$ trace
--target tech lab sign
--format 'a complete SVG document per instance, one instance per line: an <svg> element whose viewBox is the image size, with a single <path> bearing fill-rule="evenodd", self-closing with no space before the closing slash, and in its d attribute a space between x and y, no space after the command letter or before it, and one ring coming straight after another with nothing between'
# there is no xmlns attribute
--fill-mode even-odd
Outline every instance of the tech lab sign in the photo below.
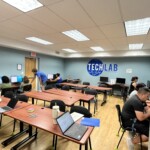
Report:
<svg viewBox="0 0 150 150"><path fill-rule="evenodd" d="M115 71L115 73L118 69L118 65L116 64L104 64L101 60L95 59L93 59L89 61L87 65L87 70L90 75L95 76L100 76L98 75L102 74L103 71L110 72Z"/></svg>

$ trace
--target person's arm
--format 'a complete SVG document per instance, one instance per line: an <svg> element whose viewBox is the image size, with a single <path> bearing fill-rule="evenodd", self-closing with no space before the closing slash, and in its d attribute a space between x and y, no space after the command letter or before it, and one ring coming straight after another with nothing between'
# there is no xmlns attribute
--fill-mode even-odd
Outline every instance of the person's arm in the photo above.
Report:
<svg viewBox="0 0 150 150"><path fill-rule="evenodd" d="M34 80L35 80L36 76L35 74L31 82L31 85Z"/></svg>
<svg viewBox="0 0 150 150"><path fill-rule="evenodd" d="M53 82L57 82L58 81L60 77L57 77L57 78L53 80L51 78L50 81Z"/></svg>
<svg viewBox="0 0 150 150"><path fill-rule="evenodd" d="M140 111L135 111L136 116L139 121L143 121L150 117L150 109L147 109L147 111L145 113Z"/></svg>
<svg viewBox="0 0 150 150"><path fill-rule="evenodd" d="M137 82L134 82L132 84L134 87L135 89L137 84L135 83Z"/></svg>

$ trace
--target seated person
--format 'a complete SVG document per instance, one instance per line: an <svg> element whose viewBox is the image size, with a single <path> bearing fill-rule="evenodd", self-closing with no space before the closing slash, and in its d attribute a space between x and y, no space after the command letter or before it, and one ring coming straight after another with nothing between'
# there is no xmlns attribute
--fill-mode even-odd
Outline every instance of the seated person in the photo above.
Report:
<svg viewBox="0 0 150 150"><path fill-rule="evenodd" d="M8 88L12 87L11 82L10 84L10 79L6 76L2 76L1 80L2 78L2 84L0 84L0 89Z"/></svg>
<svg viewBox="0 0 150 150"><path fill-rule="evenodd" d="M49 78L48 83L50 82L51 83L56 83L56 87L59 87L59 84L62 83L62 78L60 77L60 73L58 73L57 72L56 77L55 79L50 79Z"/></svg>
<svg viewBox="0 0 150 150"><path fill-rule="evenodd" d="M62 81L62 77L61 79L59 72L58 74L57 72L56 77L55 79L49 79L49 82L61 83Z"/></svg>
<svg viewBox="0 0 150 150"><path fill-rule="evenodd" d="M29 85L29 83L30 85L29 80L27 76L24 76L23 81L20 86L20 90L19 88L18 92L23 92L23 88L25 85Z"/></svg>
<svg viewBox="0 0 150 150"><path fill-rule="evenodd" d="M135 76L131 78L131 81L129 89L129 94L134 90L135 90L137 84L138 78L139 77Z"/></svg>
<svg viewBox="0 0 150 150"><path fill-rule="evenodd" d="M150 116L150 108L146 109L146 101L149 97L150 93L150 90L149 89L144 87L145 88L140 88L137 93L133 96L127 101L125 103L122 110L122 117L124 125L124 127L132 127L133 121L133 119L136 119L136 121L134 125L134 127L136 130L136 132L141 134L141 138L142 142L144 142L148 141L149 135L149 121L147 120ZM140 143L140 136L138 135L135 136L129 139L130 141L129 149L134 149L134 144Z"/></svg>
<svg viewBox="0 0 150 150"><path fill-rule="evenodd" d="M136 86L135 90L134 90L130 93L129 97L130 99L133 95L137 94L138 90L141 88L145 87L147 86L143 83L138 83Z"/></svg>

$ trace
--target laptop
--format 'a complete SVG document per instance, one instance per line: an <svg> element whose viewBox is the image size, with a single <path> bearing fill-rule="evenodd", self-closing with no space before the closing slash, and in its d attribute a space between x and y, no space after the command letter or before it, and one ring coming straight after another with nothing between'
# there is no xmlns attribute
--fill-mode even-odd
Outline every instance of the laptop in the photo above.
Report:
<svg viewBox="0 0 150 150"><path fill-rule="evenodd" d="M10 98L12 99L8 102L7 106L0 107L0 113L1 113L12 110L16 105L18 101L18 99L14 98Z"/></svg>
<svg viewBox="0 0 150 150"><path fill-rule="evenodd" d="M81 140L81 139L87 130L88 128L89 127L85 126L75 123L70 113L68 111L62 114L62 115L57 118L56 119L57 122L60 128L64 135L72 138L77 140Z"/></svg>

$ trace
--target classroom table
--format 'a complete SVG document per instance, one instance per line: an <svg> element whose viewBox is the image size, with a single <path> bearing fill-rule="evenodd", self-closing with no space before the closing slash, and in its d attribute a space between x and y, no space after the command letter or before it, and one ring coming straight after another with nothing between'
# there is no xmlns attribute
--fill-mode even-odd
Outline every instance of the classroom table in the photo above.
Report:
<svg viewBox="0 0 150 150"><path fill-rule="evenodd" d="M107 101L107 91L111 91L113 89L111 88L105 87L101 87L89 85L88 88L94 89L98 91L103 92L104 96L103 95L103 100L101 104L102 107Z"/></svg>
<svg viewBox="0 0 150 150"><path fill-rule="evenodd" d="M66 85L72 87L76 87L85 88L89 85L77 84L64 82L59 84L62 85Z"/></svg>
<svg viewBox="0 0 150 150"><path fill-rule="evenodd" d="M71 97L60 95L52 94L44 92L38 91L32 91L23 93L25 95L31 98L32 98L32 104L34 104L34 99L37 99L50 102L53 100L59 100L63 101L66 105L70 107L74 105L76 102L80 100L79 97L73 97L69 96Z"/></svg>
<svg viewBox="0 0 150 150"><path fill-rule="evenodd" d="M32 104L26 107L21 108L23 109L17 109L16 111L10 112L5 112L5 116L6 115L10 117L14 118L22 122L29 124L29 128L30 128L28 131L29 136L25 139L14 146L13 146L11 150L14 150L21 146L21 145L25 143L30 139L34 137L35 139L37 136L37 129L35 133L32 132L32 126L39 128L60 137L67 139L80 145L85 145L85 150L88 150L88 140L94 128L95 127L88 127L88 129L80 141L73 139L64 135L57 124L53 124L52 117L52 110L48 108L43 107L36 105L32 105ZM12 137L4 141L1 143L5 146L7 146L12 138ZM56 144L58 143L54 143L55 145L55 150L56 148ZM31 108L34 111L30 112Z"/></svg>
<svg viewBox="0 0 150 150"><path fill-rule="evenodd" d="M90 112L90 101L94 99L94 96L92 95L90 95L82 93L70 91L60 90L62 89L58 89L52 88L54 89L51 89L43 91L44 92L53 94L57 95L61 95L67 97L67 96L70 97L78 97L80 99L80 103L81 101L86 102L88 103L88 109Z"/></svg>

